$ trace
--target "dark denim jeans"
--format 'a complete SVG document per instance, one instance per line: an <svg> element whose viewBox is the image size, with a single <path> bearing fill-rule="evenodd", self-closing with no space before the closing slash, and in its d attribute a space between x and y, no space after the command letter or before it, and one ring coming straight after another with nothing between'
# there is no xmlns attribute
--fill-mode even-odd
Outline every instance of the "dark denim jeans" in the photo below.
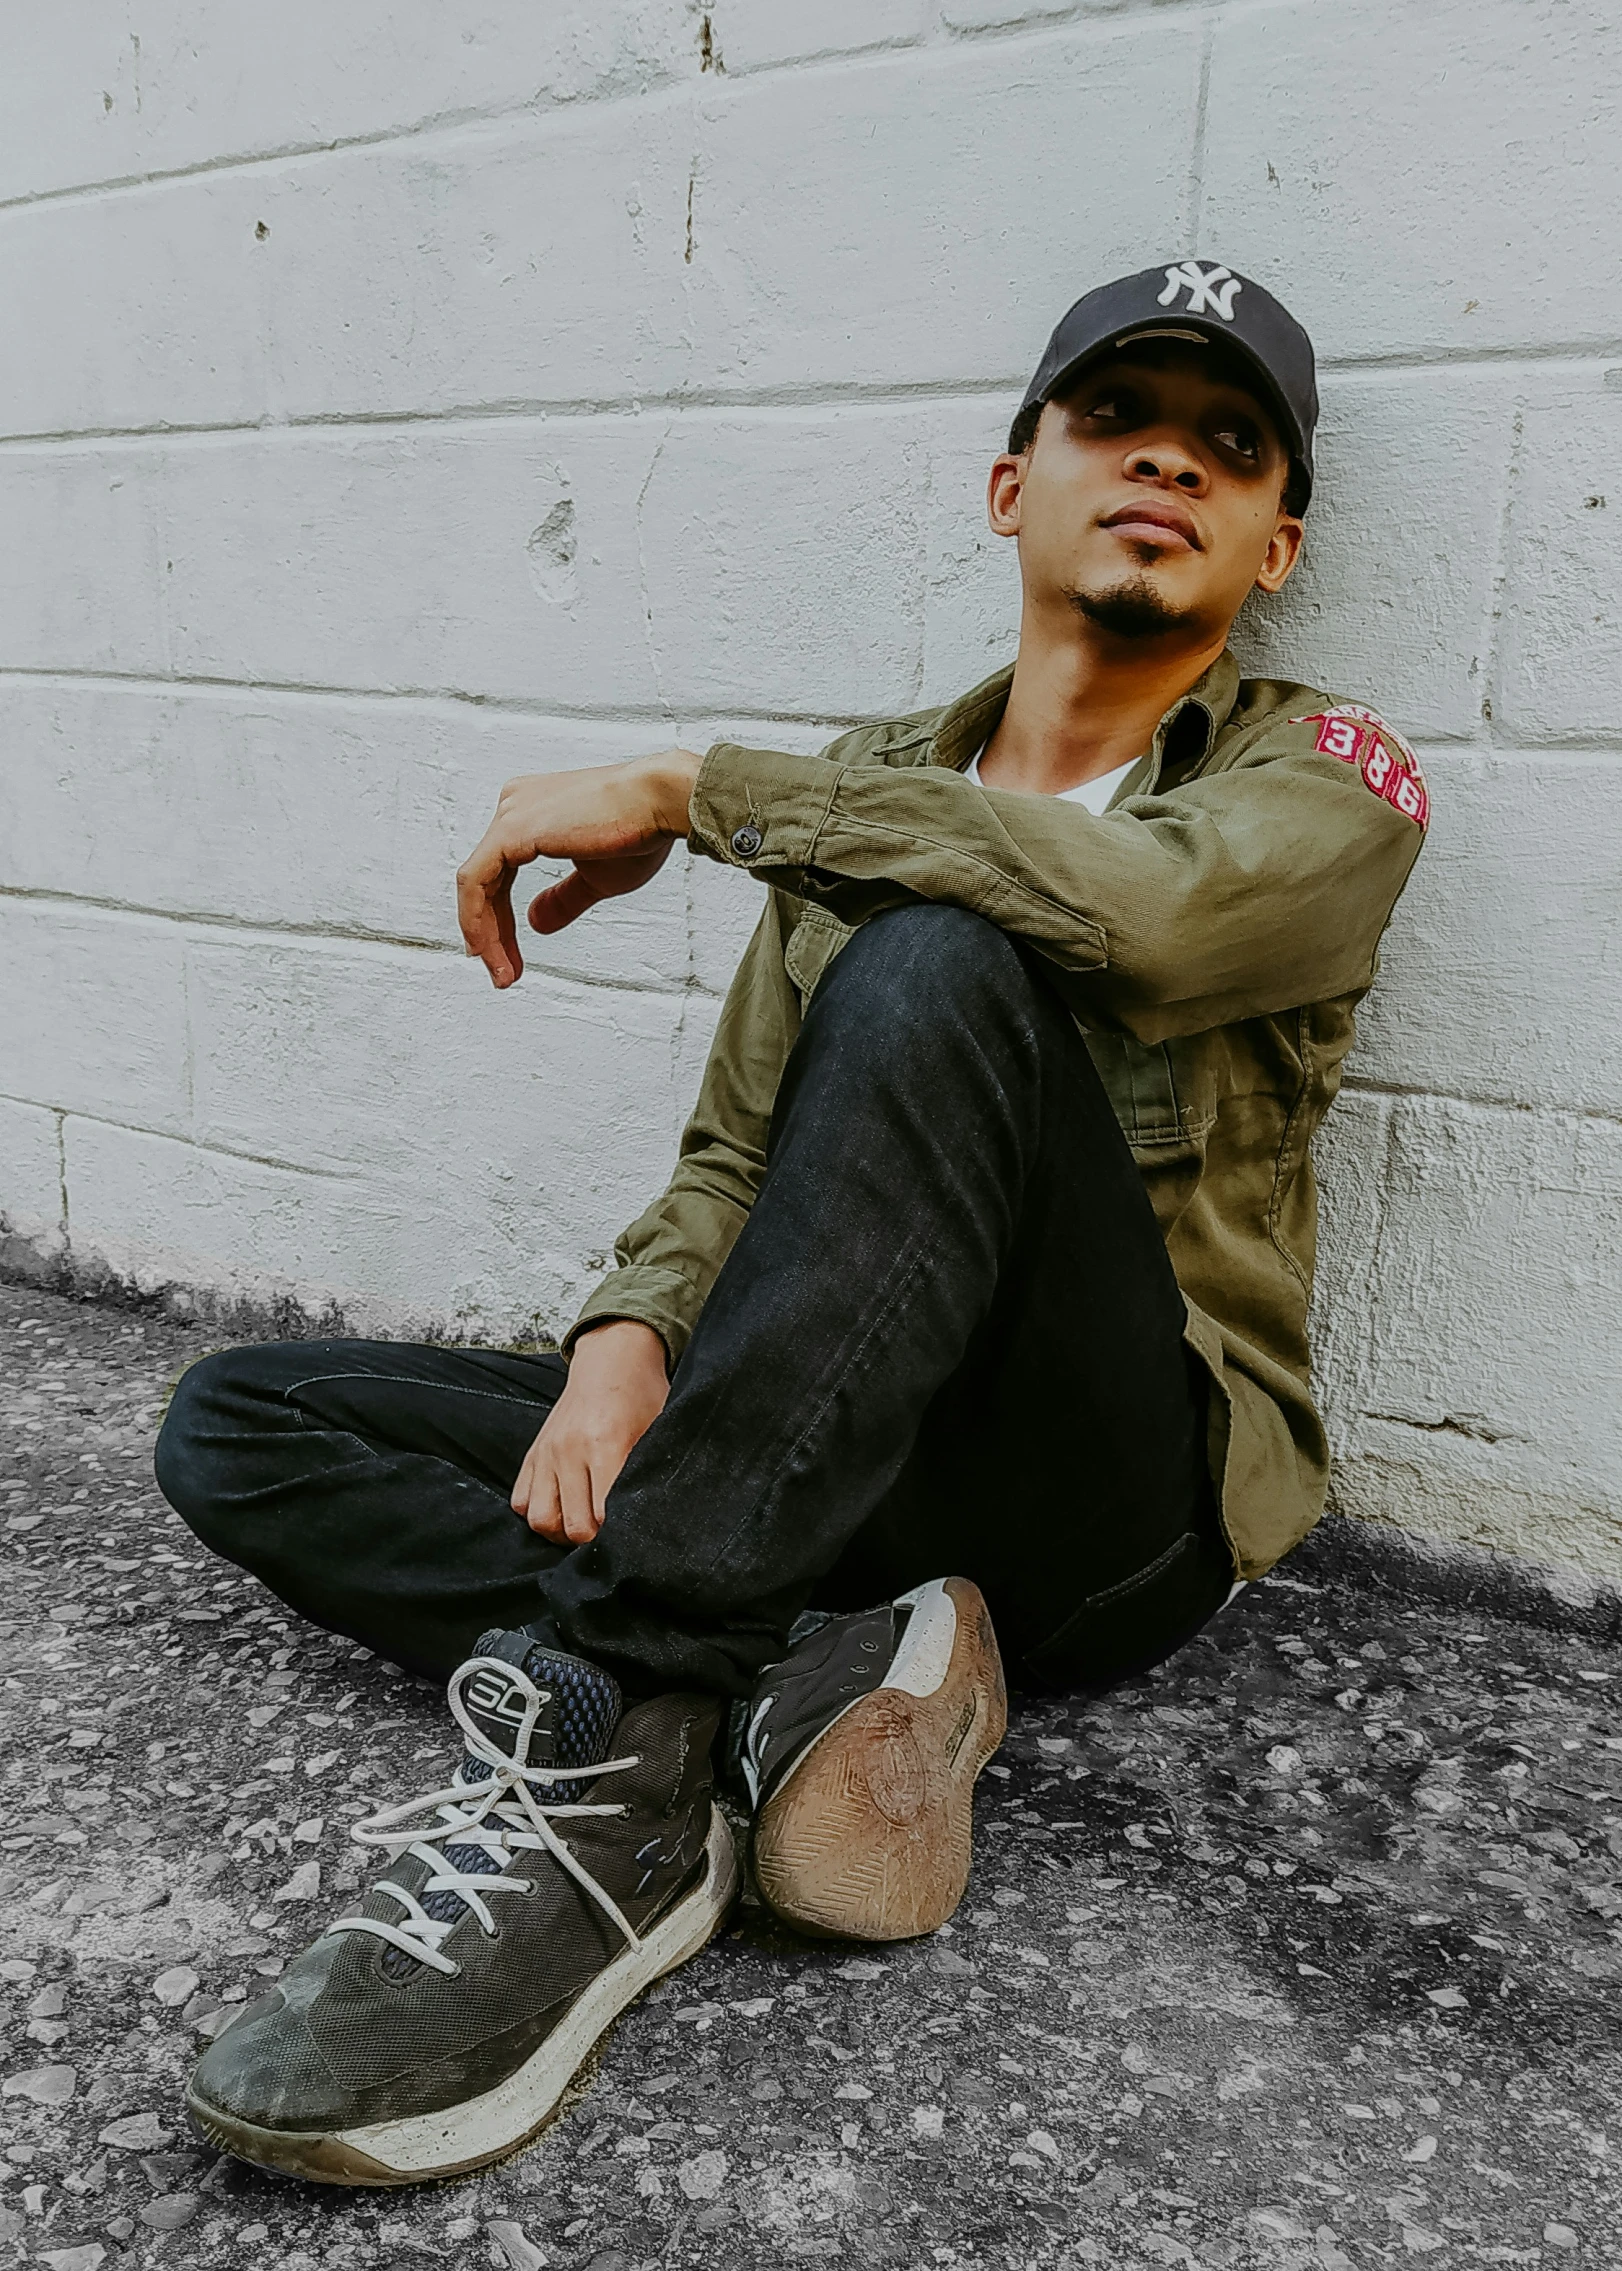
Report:
<svg viewBox="0 0 1622 2271"><path fill-rule="evenodd" d="M966 911L927 904L883 913L858 931L816 990L778 1095L763 1186L676 1369L667 1408L628 1458L595 1541L568 1551L539 1540L506 1503L519 1463L567 1376L556 1356L337 1340L247 1346L204 1359L181 1380L157 1448L157 1477L171 1502L211 1548L253 1571L297 1611L402 1663L443 1676L485 1627L527 1625L617 1670L634 1690L680 1685L744 1694L805 1606L862 1606L938 1574L970 1575L985 1591L1015 1680L1057 1686L1101 1684L1172 1652L1221 1606L1232 1580L1207 1473L1205 1387L1183 1339L1184 1305L1138 1173L1084 1043L1032 954Z"/></svg>

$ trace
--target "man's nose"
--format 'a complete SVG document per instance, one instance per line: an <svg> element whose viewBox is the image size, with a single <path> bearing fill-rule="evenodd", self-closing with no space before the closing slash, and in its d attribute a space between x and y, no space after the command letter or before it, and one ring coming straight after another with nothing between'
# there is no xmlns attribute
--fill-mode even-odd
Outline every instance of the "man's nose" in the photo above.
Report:
<svg viewBox="0 0 1622 2271"><path fill-rule="evenodd" d="M1207 486L1206 470L1201 460L1181 444L1168 441L1137 447L1129 457L1125 470L1129 479L1165 486L1173 486L1192 494L1202 494Z"/></svg>

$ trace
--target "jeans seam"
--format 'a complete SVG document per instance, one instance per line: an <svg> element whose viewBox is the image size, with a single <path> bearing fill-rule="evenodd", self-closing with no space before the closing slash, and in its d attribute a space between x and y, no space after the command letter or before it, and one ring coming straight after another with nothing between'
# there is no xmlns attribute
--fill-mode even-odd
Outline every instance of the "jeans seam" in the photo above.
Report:
<svg viewBox="0 0 1622 2271"><path fill-rule="evenodd" d="M361 1380L376 1383L424 1388L432 1392L478 1397L484 1400L503 1401L533 1409L538 1407L531 1399L510 1395L499 1391L478 1389L447 1381L427 1382L404 1381L390 1374L367 1370L350 1369L342 1372L311 1376L288 1384L281 1392L283 1401L289 1403L301 1391L311 1386L327 1383ZM308 1424L306 1414L293 1405L301 1424Z"/></svg>

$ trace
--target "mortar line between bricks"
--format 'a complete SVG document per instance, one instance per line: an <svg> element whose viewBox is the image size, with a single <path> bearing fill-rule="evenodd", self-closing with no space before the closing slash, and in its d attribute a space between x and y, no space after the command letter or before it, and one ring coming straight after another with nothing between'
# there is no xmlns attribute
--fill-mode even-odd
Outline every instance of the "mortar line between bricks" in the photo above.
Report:
<svg viewBox="0 0 1622 2271"><path fill-rule="evenodd" d="M8 683L130 690L154 696L209 700L277 698L291 703L439 707L527 719L538 724L605 726L635 732L647 726L669 728L669 713L657 707L572 708L536 697L494 696L451 689L395 689L312 682L290 682L0 664L0 688ZM1436 757L1459 755L1514 762L1568 757L1622 762L1622 725L1544 741L1497 742L1484 735L1410 734L1420 751ZM784 726L833 738L866 723L883 722L901 713L895 708L842 716L790 711L727 712L721 704L680 705L676 715L702 722L720 717L739 730L725 737L747 747L755 731Z"/></svg>
<svg viewBox="0 0 1622 2271"><path fill-rule="evenodd" d="M428 954L470 960L455 942L371 930L358 926L252 920L217 911L181 910L103 896L0 884L0 901L42 905L71 911L109 914L187 929L226 932L234 943L256 943L272 946L290 941L317 948L355 946L391 953ZM664 980L606 976L536 961L531 955L525 967L535 978L588 989L676 998L694 995L719 1001L722 992L694 977Z"/></svg>
<svg viewBox="0 0 1622 2271"><path fill-rule="evenodd" d="M257 1154L133 1120L128 1121L71 1107L50 1107L58 1112L65 1145L66 1126L71 1120L142 1135L216 1157L227 1158L322 1180L357 1182L365 1180L358 1170L327 1168L296 1162L274 1155ZM28 1105L36 1100L0 1093L0 1101Z"/></svg>
<svg viewBox="0 0 1622 2271"><path fill-rule="evenodd" d="M296 413L285 417L32 430L0 434L0 453L164 443L218 444L246 439L281 440L326 431L482 428L505 425L642 420L657 417L722 420L745 413L787 419L818 411L831 414L902 410L926 402L973 404L1019 394L1027 374L1006 374L983 378L956 377L907 383L843 381L755 388L691 388L672 394L543 398L508 397L431 409L386 409ZM1461 351L1427 348L1363 356L1325 357L1318 364L1320 379L1435 375L1440 381L1460 371L1538 369L1602 370L1622 357L1622 339L1614 342L1556 342L1545 347L1516 344Z"/></svg>
<svg viewBox="0 0 1622 2271"><path fill-rule="evenodd" d="M1087 0L1078 0L1071 14L1033 24L942 28L941 42L901 41L801 57L716 76L693 70L649 86L613 87L587 97L532 97L508 103L470 104L359 133L276 144L262 149L221 153L182 164L76 182L0 198L0 217L44 206L81 203L163 189L179 183L225 174L239 176L363 151L405 147L431 138L513 126L529 118L537 127L598 117L641 106L650 110L687 103L735 99L744 89L781 79L880 69L922 57L932 64L963 52L1108 40L1135 22L1151 23L1199 5L1201 0L1136 0L1101 19Z"/></svg>
<svg viewBox="0 0 1622 2271"><path fill-rule="evenodd" d="M1530 1117L1549 1122L1564 1122L1622 1128L1622 1111L1608 1111L1574 1105L1553 1105L1524 1101L1506 1097L1485 1097L1348 1075L1342 1081L1342 1091L1401 1101L1435 1103L1496 1116Z"/></svg>
<svg viewBox="0 0 1622 2271"><path fill-rule="evenodd" d="M669 713L655 706L566 706L537 698L493 696L449 688L378 688L316 682L291 682L137 672L100 671L0 664L0 685L9 680L70 686L95 685L213 696L285 697L294 700L364 703L439 705L567 725L586 724L637 729L646 726L669 728ZM834 718L815 712L725 710L722 705L693 702L677 713L699 721L719 715L751 727L794 726L835 736L861 724L883 722L900 713L893 708Z"/></svg>

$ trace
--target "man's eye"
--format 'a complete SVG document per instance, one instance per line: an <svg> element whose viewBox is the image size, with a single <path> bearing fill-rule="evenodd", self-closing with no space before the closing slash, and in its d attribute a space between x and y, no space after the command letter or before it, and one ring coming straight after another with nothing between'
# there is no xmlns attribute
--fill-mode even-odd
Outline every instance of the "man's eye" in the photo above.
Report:
<svg viewBox="0 0 1622 2271"><path fill-rule="evenodd" d="M1129 398L1117 393L1112 393L1098 399L1090 406L1087 414L1091 417L1117 421L1128 415L1132 406Z"/></svg>
<svg viewBox="0 0 1622 2271"><path fill-rule="evenodd" d="M1260 457L1260 439L1255 429L1242 425L1218 429L1217 438L1223 445L1239 455L1254 460Z"/></svg>

